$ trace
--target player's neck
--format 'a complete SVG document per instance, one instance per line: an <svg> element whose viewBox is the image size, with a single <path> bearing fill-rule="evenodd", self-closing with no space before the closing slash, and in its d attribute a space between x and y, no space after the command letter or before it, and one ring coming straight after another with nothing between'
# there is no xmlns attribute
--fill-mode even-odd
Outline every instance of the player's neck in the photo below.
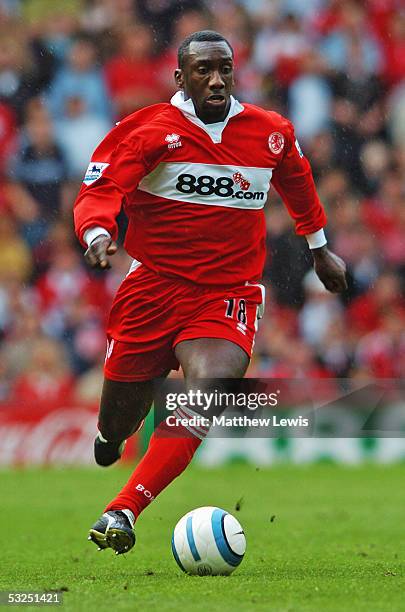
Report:
<svg viewBox="0 0 405 612"><path fill-rule="evenodd" d="M217 114L209 113L205 113L200 110L199 111L193 101L194 110L196 117L201 120L206 125L224 122L229 113L231 105L231 100L229 100L225 108L222 112ZM190 100L190 96L187 96L184 92L184 101Z"/></svg>
<svg viewBox="0 0 405 612"><path fill-rule="evenodd" d="M214 117L205 117L200 114L196 111L196 116L205 124L209 124L220 123L224 122L229 112L230 105L229 103L228 107L225 112L220 115L222 116Z"/></svg>

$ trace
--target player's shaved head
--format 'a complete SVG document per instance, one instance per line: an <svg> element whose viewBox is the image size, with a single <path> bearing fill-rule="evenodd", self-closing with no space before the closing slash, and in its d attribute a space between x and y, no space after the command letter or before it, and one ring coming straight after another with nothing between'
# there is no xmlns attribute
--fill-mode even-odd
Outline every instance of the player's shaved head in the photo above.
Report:
<svg viewBox="0 0 405 612"><path fill-rule="evenodd" d="M191 34L183 40L178 49L178 66L181 70L184 66L185 60L190 50L190 45L194 42L224 42L229 48L233 57L234 54L233 49L228 40L224 38L221 34L215 31L209 30L202 30Z"/></svg>
<svg viewBox="0 0 405 612"><path fill-rule="evenodd" d="M174 74L177 87L184 92L184 99L192 98L196 114L204 123L213 123L224 120L229 110L231 102L231 94L234 83L233 73L234 67L232 47L224 37L217 32L205 30L193 34L187 37L179 47L179 65Z"/></svg>

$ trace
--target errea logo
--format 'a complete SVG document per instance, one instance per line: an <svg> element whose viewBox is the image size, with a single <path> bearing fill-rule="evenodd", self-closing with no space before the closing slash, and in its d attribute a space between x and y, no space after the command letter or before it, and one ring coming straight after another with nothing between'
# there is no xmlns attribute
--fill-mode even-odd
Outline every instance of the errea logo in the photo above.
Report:
<svg viewBox="0 0 405 612"><path fill-rule="evenodd" d="M176 134L177 133L173 133L171 134L167 134L164 141L168 143L168 149L173 149L178 148L182 146L181 139L180 135Z"/></svg>

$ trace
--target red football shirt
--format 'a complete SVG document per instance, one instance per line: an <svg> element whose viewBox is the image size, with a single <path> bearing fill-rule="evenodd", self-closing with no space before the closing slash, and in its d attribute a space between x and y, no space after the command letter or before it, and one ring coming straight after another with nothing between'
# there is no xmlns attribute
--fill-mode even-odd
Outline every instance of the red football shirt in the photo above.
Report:
<svg viewBox="0 0 405 612"><path fill-rule="evenodd" d="M94 153L76 202L74 212L76 233L83 244L85 231L96 226L105 227L115 240L117 233L116 218L122 205L129 219L125 248L131 256L159 274L209 285L232 285L261 279L265 259L265 238L266 230L264 208L271 182L279 193L296 225L296 232L301 235L314 233L326 225L326 217L316 192L309 163L303 155L295 138L292 124L280 115L249 104L240 105L234 98L226 121L206 126L196 117L191 100L184 102L180 91L169 104L158 104L138 111L119 123L104 139Z"/></svg>

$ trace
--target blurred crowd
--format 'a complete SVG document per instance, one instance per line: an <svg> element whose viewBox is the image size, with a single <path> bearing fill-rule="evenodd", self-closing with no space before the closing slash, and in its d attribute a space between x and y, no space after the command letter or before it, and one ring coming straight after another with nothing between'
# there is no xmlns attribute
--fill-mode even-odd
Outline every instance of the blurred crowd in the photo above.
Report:
<svg viewBox="0 0 405 612"><path fill-rule="evenodd" d="M206 28L219 30L234 46L236 66L236 98L284 113L294 122L302 149L311 162L320 197L328 213L328 243L348 264L349 290L342 298L326 292L311 268L311 258L304 239L295 236L291 222L274 190L267 205L269 254L264 277L269 288L266 312L257 337L255 355L248 373L252 376L281 377L400 377L405 375L405 6L401 0L71 0L0 0L0 287L0 400L58 400L70 397L93 401L99 397L105 348L104 324L112 298L129 265L129 258L121 248L107 274L89 271L72 230L72 205L93 149L117 120L143 106L169 100L174 91L173 78L178 43L191 32ZM125 231L125 218L121 219L121 236Z"/></svg>

